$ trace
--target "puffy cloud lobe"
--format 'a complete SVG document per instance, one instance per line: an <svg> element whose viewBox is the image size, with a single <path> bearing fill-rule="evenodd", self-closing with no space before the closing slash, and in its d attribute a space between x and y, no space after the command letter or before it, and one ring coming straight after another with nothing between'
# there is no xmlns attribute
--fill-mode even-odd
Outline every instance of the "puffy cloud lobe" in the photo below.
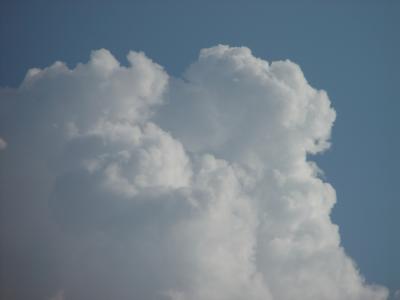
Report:
<svg viewBox="0 0 400 300"><path fill-rule="evenodd" d="M96 154L91 153L85 153L80 162L90 174L100 173L102 178L102 185L115 193L129 197L135 197L141 190L149 188L172 189L182 188L189 185L191 177L191 171L189 161L181 144L175 140L168 134L152 123L147 123L142 127L125 123L100 122L89 132L75 135L72 140L74 151L78 151L93 147L96 147ZM71 159L76 159L77 155L73 153Z"/></svg>
<svg viewBox="0 0 400 300"><path fill-rule="evenodd" d="M187 69L182 78L169 78L163 69L141 53L129 52L129 67L122 66L107 50L94 51L89 62L70 69L59 62L43 70L31 69L18 89L0 90L1 110L0 134L13 146L1 162L4 173L1 177L5 208L8 216L3 221L7 279L1 293L12 299L110 299L154 299L191 300L280 299L372 300L387 299L388 293L384 287L366 284L354 264L341 247L337 226L330 221L330 211L336 200L333 188L319 178L320 169L306 157L327 149L335 113L325 92L311 88L298 65L289 61L267 62L253 56L250 50L219 45L202 51L198 60Z"/></svg>

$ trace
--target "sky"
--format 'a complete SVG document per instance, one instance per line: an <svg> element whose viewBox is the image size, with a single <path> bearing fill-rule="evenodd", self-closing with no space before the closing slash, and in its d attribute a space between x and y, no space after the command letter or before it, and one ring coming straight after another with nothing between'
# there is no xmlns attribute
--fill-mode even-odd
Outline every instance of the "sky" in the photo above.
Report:
<svg viewBox="0 0 400 300"><path fill-rule="evenodd" d="M79 5L64 1L0 1L0 80L1 92L0 145L3 259L1 291L10 299L83 299L87 296L129 298L134 294L149 299L290 299L305 285L304 299L385 299L385 288L375 288L371 284L387 287L393 299L400 288L400 223L397 187L400 151L397 84L399 67L400 39L398 34L400 6L396 1L282 1L145 1L117 1L111 5L101 1L81 1ZM78 268L85 260L82 275L76 276ZM321 266L323 260L331 261L333 265ZM236 286L253 293L244 295ZM315 161L320 170L306 161ZM99 286L107 287L108 295Z"/></svg>

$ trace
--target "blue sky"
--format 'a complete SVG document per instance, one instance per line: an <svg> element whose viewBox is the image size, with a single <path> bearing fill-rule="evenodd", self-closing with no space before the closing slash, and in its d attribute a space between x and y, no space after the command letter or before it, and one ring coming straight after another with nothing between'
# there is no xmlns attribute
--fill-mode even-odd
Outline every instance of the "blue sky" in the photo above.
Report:
<svg viewBox="0 0 400 300"><path fill-rule="evenodd" d="M249 47L255 56L269 61L288 59L300 65L311 86L326 90L337 115L332 134L332 147L325 154L312 157L325 173L325 178L337 191L337 203L332 212L332 220L339 225L342 243L346 251L356 262L368 282L381 284L395 290L400 288L400 236L397 231L400 227L398 186L400 163L399 119L398 114L400 109L398 88L400 63L399 55L400 51L400 4L395 1L312 1L188 1L117 1L111 5L103 1L80 1L79 5L66 1L1 1L0 18L0 86L18 87L28 68L48 66L57 60L65 61L69 67L88 60L91 49L107 48L123 64L128 64L125 57L129 50L142 51L153 60L163 66L170 75L179 76L197 58L199 50L219 44Z"/></svg>

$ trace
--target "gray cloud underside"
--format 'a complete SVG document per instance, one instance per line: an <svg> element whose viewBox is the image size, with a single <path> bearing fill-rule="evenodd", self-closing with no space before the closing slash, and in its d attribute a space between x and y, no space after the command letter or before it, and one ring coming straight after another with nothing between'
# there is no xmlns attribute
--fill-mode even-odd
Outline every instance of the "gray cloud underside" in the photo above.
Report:
<svg viewBox="0 0 400 300"><path fill-rule="evenodd" d="M0 146L2 214L2 267L1 294L4 299L61 299L84 300L91 299L250 300L374 300L387 299L387 288L367 284L341 246L337 226L331 222L330 213L336 200L334 189L319 177L320 171L315 163L307 160L307 154L316 154L329 148L329 138L335 115L327 94L310 86L298 65L290 61L268 62L253 56L250 49L219 46L201 50L199 57L180 78L172 78L158 65L141 53L129 52L129 66L123 66L106 50L93 51L89 62L70 69L60 61L45 69L31 69L18 89L0 89Z"/></svg>

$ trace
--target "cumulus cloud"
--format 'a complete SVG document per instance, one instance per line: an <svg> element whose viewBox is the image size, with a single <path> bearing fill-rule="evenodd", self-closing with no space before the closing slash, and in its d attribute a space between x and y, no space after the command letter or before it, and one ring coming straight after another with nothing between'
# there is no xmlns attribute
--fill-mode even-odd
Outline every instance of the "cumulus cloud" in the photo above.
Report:
<svg viewBox="0 0 400 300"><path fill-rule="evenodd" d="M123 66L105 49L94 51L88 63L70 69L60 61L45 69L30 69L18 89L0 89L0 133L13 147L1 161L0 177L3 198L2 235L3 260L1 294L10 299L107 299L238 300L246 299L281 300L299 299L322 300L379 300L388 298L387 288L367 284L341 246L337 226L331 222L330 213L336 200L334 189L319 177L320 169L306 156L327 150L335 114L326 92L310 87L299 66L290 61L269 62L253 56L249 49L219 45L202 51L199 57L180 78L172 78L158 65L141 53L128 53L129 66Z"/></svg>

